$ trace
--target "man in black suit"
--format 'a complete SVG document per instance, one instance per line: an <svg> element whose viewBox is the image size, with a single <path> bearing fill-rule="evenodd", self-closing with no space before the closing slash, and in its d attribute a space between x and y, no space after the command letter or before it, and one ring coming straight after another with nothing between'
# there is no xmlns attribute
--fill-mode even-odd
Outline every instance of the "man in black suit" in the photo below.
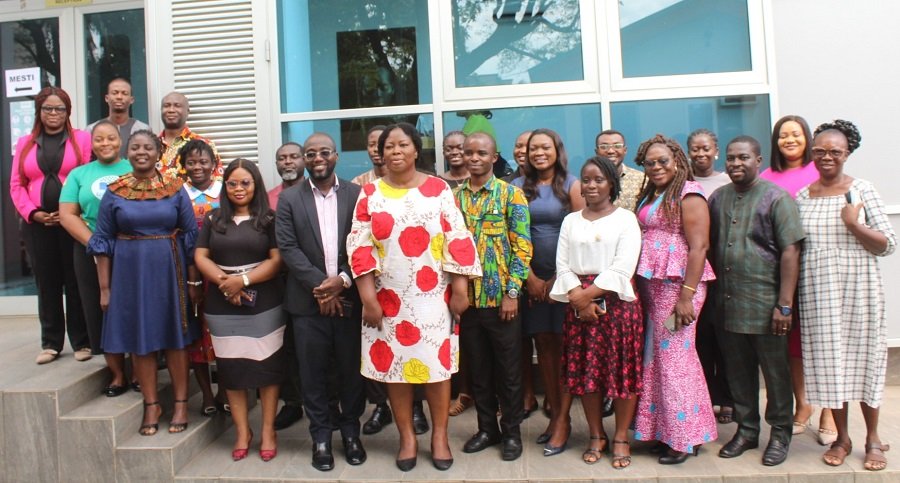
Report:
<svg viewBox="0 0 900 483"><path fill-rule="evenodd" d="M276 218L276 233L278 245L289 272L286 288L284 305L292 318L304 402L310 422L310 431L313 441L312 466L321 471L332 470L334 465L331 443L333 429L329 401L327 374L333 364L341 383L339 388L340 412L337 423L341 433L347 462L352 465L362 464L366 459L366 453L359 439L360 427L359 419L365 407L363 378L360 373L360 343L361 305L357 291L352 282L345 245L360 187L346 180L336 178L334 171L338 156L333 139L325 133L314 133L304 142L303 149L309 180L287 189L280 195Z"/></svg>

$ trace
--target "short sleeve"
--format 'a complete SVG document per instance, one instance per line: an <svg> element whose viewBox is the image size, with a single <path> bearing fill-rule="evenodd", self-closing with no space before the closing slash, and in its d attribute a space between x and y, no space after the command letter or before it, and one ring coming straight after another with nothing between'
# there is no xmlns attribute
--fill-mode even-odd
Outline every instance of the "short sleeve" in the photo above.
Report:
<svg viewBox="0 0 900 483"><path fill-rule="evenodd" d="M381 272L383 258L381 254L384 250L379 250L374 239L372 229L372 218L369 208L369 202L376 189L374 183L369 183L361 190L353 214L351 229L346 242L351 271L354 278L373 272L378 276Z"/></svg>
<svg viewBox="0 0 900 483"><path fill-rule="evenodd" d="M482 275L482 269L476 253L476 248L472 235L466 226L461 212L448 185L439 193L441 210L441 224L444 240L443 248L442 267L444 271L468 276L472 278Z"/></svg>
<svg viewBox="0 0 900 483"><path fill-rule="evenodd" d="M199 248L209 249L210 247L212 232L212 216L207 214L197 239L196 247Z"/></svg>
<svg viewBox="0 0 900 483"><path fill-rule="evenodd" d="M78 199L81 183L81 177L83 170L81 166L71 171L66 178L60 193L59 203L78 203Z"/></svg>
<svg viewBox="0 0 900 483"><path fill-rule="evenodd" d="M881 253L875 254L878 256L887 256L893 253L896 248L896 235L888 217L885 212L885 207L882 199L871 183L866 181L858 180L857 183L866 214L867 225L871 228L883 234L887 239L887 245L885 250Z"/></svg>
<svg viewBox="0 0 900 483"><path fill-rule="evenodd" d="M798 205L792 197L785 191L782 196L775 200L772 207L772 221L775 228L775 235L777 246L782 250L787 247L805 239L806 235L801 223Z"/></svg>

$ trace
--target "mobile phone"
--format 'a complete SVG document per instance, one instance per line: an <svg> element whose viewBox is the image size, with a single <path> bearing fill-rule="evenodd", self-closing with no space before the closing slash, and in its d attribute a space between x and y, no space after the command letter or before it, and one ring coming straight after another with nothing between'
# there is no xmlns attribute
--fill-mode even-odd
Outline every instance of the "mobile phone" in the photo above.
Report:
<svg viewBox="0 0 900 483"><path fill-rule="evenodd" d="M675 313L673 312L664 322L665 327L671 332L673 333L676 331L675 328Z"/></svg>
<svg viewBox="0 0 900 483"><path fill-rule="evenodd" d="M242 289L243 294L241 297L241 305L251 307L255 307L256 302L258 293L256 289Z"/></svg>
<svg viewBox="0 0 900 483"><path fill-rule="evenodd" d="M599 297L601 298L596 298L592 300L595 304L597 304L600 309L601 313L604 314L608 311L607 310L605 298Z"/></svg>

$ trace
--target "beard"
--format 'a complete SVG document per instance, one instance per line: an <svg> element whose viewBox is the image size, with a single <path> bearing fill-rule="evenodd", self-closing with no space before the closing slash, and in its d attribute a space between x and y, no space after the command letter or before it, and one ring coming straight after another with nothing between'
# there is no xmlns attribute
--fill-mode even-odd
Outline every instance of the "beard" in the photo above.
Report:
<svg viewBox="0 0 900 483"><path fill-rule="evenodd" d="M295 170L285 170L279 173L279 174L284 181L293 181L299 178L299 172Z"/></svg>

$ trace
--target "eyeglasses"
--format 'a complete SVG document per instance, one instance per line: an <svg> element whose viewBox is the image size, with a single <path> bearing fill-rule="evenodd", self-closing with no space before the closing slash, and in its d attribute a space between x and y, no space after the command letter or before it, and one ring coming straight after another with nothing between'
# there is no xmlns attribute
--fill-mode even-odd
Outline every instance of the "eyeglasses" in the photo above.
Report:
<svg viewBox="0 0 900 483"><path fill-rule="evenodd" d="M644 159L641 164L645 170L650 169L657 165L664 167L668 165L672 160L668 158L661 158L661 159L654 161Z"/></svg>
<svg viewBox="0 0 900 483"><path fill-rule="evenodd" d="M41 111L48 114L53 113L64 114L67 112L67 108L64 106L42 106Z"/></svg>
<svg viewBox="0 0 900 483"><path fill-rule="evenodd" d="M601 150L617 149L621 149L625 147L625 143L615 143L609 144L603 143L605 144L601 144L597 145L597 148Z"/></svg>
<svg viewBox="0 0 900 483"><path fill-rule="evenodd" d="M834 149L827 150L822 148L812 148L811 153L814 158L823 158L827 154L834 158L839 158L848 152L844 150Z"/></svg>
<svg viewBox="0 0 900 483"><path fill-rule="evenodd" d="M254 181L251 179L244 179L239 181L235 180L230 180L226 181L226 186L230 189L237 189L239 186L246 189L254 185Z"/></svg>
<svg viewBox="0 0 900 483"><path fill-rule="evenodd" d="M334 151L325 149L318 151L308 151L303 155L307 161L313 161L320 155L326 159L330 158L334 153Z"/></svg>

